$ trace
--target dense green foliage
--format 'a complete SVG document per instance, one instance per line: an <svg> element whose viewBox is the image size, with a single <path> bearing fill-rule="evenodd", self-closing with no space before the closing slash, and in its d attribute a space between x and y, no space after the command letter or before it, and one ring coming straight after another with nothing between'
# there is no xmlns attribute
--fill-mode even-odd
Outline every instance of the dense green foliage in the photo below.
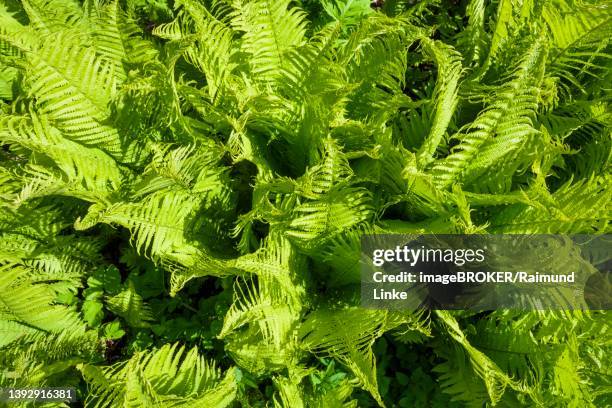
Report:
<svg viewBox="0 0 612 408"><path fill-rule="evenodd" d="M322 0L126 0L0 0L0 387L74 386L90 407L329 407L502 406L601 407L610 403L610 318L606 312L392 312L359 308L359 238L364 233L609 233L611 213L611 159L612 7L605 1L539 0L404 1Z"/></svg>

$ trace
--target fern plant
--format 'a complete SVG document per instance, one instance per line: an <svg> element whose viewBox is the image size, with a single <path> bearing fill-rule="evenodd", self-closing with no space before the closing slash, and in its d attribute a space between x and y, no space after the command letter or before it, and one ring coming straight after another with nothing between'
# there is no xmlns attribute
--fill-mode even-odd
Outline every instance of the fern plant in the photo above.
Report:
<svg viewBox="0 0 612 408"><path fill-rule="evenodd" d="M375 233L570 233L603 234L611 232L611 124L612 7L598 0L471 0L467 1L261 0L0 0L0 387L72 386L87 406L317 407L406 406L605 406L610 398L609 314L605 311L576 312L420 312L369 310L359 307L360 236Z"/></svg>

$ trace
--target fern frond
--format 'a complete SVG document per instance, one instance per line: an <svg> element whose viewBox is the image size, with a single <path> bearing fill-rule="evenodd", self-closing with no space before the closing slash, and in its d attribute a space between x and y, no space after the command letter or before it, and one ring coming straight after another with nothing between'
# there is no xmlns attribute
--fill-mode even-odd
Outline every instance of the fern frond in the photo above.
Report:
<svg viewBox="0 0 612 408"><path fill-rule="evenodd" d="M454 136L460 142L446 158L436 161L432 170L437 184L441 187L449 186L453 181L462 181L469 185L473 185L477 180L473 178L467 178L469 169L478 170L480 174L486 169L495 163L500 154L506 153L497 150L495 156L488 155L481 158L477 153L489 143L493 143L502 138L507 140L518 141L528 138L537 133L533 126L534 112L537 106L537 88L532 84L540 75L546 50L545 44L540 40L535 42L514 73L512 79L504 85L495 98L467 129ZM505 145L507 149L517 148L514 143ZM494 185L497 192L503 192L503 187Z"/></svg>
<svg viewBox="0 0 612 408"><path fill-rule="evenodd" d="M0 348L0 362L4 370L0 374L0 385L8 387L75 386L77 381L69 375L74 364L99 360L102 356L103 347L95 331L72 330L58 333L48 333L40 332L24 336L7 346Z"/></svg>
<svg viewBox="0 0 612 408"><path fill-rule="evenodd" d="M597 77L610 69L610 61L612 54L609 43L612 36L612 12L609 7L592 5L582 3L577 6L572 3L564 1L555 1L545 6L543 10L543 19L550 31L553 47L549 62L552 74L560 76L565 83L566 92L568 87L575 87L585 93L581 77L588 76Z"/></svg>
<svg viewBox="0 0 612 408"><path fill-rule="evenodd" d="M190 245L185 236L185 226L186 218L192 213L197 202L184 193L176 193L170 194L160 194L152 195L137 203L118 203L105 207L98 204L91 205L87 216L82 219L78 219L75 225L77 229L87 229L100 222L119 224L131 230L134 238L134 245L141 253L156 256L170 256L176 251L188 257L193 255L198 251L194 245Z"/></svg>
<svg viewBox="0 0 612 408"><path fill-rule="evenodd" d="M228 180L224 168L218 165L218 158L213 157L209 152L189 146L173 149L168 146L152 146L154 153L153 160L143 176L141 187L134 192L135 201L93 205L85 217L77 220L75 226L79 229L87 229L100 222L119 224L131 230L137 250L159 260L165 258L179 262L187 266L192 266L200 252L196 229L200 220L196 220L197 215L201 216L200 207L206 203L209 212L218 209L227 209L231 194L228 188Z"/></svg>
<svg viewBox="0 0 612 408"><path fill-rule="evenodd" d="M304 267L304 258L288 245L288 241L280 238L270 239L253 255L245 255L236 261L236 267L256 275L258 279L238 278L234 286L235 300L225 317L222 330L219 336L230 340L232 352L240 356L242 363L255 368L260 364L249 360L257 359L260 352L267 354L276 354L275 362L270 368L277 366L293 366L296 360L294 347L288 345L295 343L293 332L300 317L304 302L304 287L297 280L297 272ZM253 354L252 348L237 338L244 336L260 338L257 354ZM237 331L247 325L247 330Z"/></svg>
<svg viewBox="0 0 612 408"><path fill-rule="evenodd" d="M110 114L109 103L116 91L115 68L112 64L97 56L93 49L84 48L72 39L70 32L63 32L44 42L39 48L26 50L26 56L30 67L28 77L30 95L36 98L36 104L40 111L50 117L59 129L66 133L69 138L85 145L97 147L116 157L122 157L122 144L117 130L105 124Z"/></svg>
<svg viewBox="0 0 612 408"><path fill-rule="evenodd" d="M495 25L490 41L487 57L486 58L481 69L481 76L487 70L494 60L500 49L502 49L510 37L509 33L514 29L515 21L514 10L514 5L512 0L501 0L498 4L497 9Z"/></svg>
<svg viewBox="0 0 612 408"><path fill-rule="evenodd" d="M60 333L66 330L80 330L84 325L75 312L67 307L59 305L53 305L56 295L49 286L42 284L35 284L25 277L27 270L21 266L3 263L0 267L0 298L2 305L0 309L0 346L5 346L24 336L39 333Z"/></svg>
<svg viewBox="0 0 612 408"><path fill-rule="evenodd" d="M573 183L568 182L553 193L549 202L550 206L546 208L517 204L512 205L498 214L491 222L491 231L509 233L605 233L609 231L611 189L607 178L586 180Z"/></svg>
<svg viewBox="0 0 612 408"><path fill-rule="evenodd" d="M458 34L457 39L457 48L463 55L469 66L473 67L480 64L485 55L484 55L487 39L485 29L485 0L471 0L466 7L466 14L468 18L468 23L464 31Z"/></svg>
<svg viewBox="0 0 612 408"><path fill-rule="evenodd" d="M355 308L334 309L330 308L320 308L310 313L300 327L299 332L301 340L300 347L313 353L330 356L338 359L349 367L357 377L363 388L370 392L380 406L385 406L379 393L376 372L376 361L371 348L375 340L387 331L397 327L404 322L404 317L393 312Z"/></svg>
<svg viewBox="0 0 612 408"><path fill-rule="evenodd" d="M84 26L84 18L82 10L76 2L68 0L23 0L23 7L28 16L30 26L36 30L39 35L48 36L59 33L67 27L72 27L76 28L80 25ZM87 36L83 35L82 38L83 42L87 42Z"/></svg>
<svg viewBox="0 0 612 408"><path fill-rule="evenodd" d="M142 63L147 62L158 54L153 44L141 38L141 30L119 6L119 1L93 0L90 4L88 12L88 20L90 27L92 42L98 55L114 65L114 73L117 84L123 83L127 77L127 64Z"/></svg>
<svg viewBox="0 0 612 408"><path fill-rule="evenodd" d="M438 66L438 74L436 88L434 92L435 98L435 113L428 136L420 147L417 156L417 163L421 168L427 165L433 160L433 156L445 133L454 111L457 104L457 95L458 83L462 72L461 55L453 49L439 42L434 42L426 38L421 41L426 51L432 55Z"/></svg>
<svg viewBox="0 0 612 408"><path fill-rule="evenodd" d="M229 368L224 377L214 364L206 361L198 352L197 347L185 352L185 348L177 343L172 345L168 344L158 349L135 354L129 361L102 368L84 364L78 367L94 390L87 402L96 407L134 407L144 403L154 407L205 407L207 403L217 407L226 407L235 399L237 389L234 370Z"/></svg>
<svg viewBox="0 0 612 408"><path fill-rule="evenodd" d="M484 383L488 399L494 404L500 401L507 387L519 392L524 393L532 397L534 396L532 390L527 386L513 379L506 373L501 370L488 356L477 349L468 341L455 318L447 311L437 311L436 314L449 329L449 334L456 342L462 346L465 351L474 372ZM451 393L460 393L469 401L475 402L479 400L474 398L477 394L469 394L474 391L460 388L457 387L453 388L453 379L463 380L454 373L445 377L449 380L446 385ZM467 378L474 378L470 374ZM460 351L457 357L461 358ZM478 387L474 383L473 386Z"/></svg>
<svg viewBox="0 0 612 408"><path fill-rule="evenodd" d="M275 80L279 70L286 66L286 55L294 47L302 45L305 40L306 23L305 14L296 7L289 7L290 1L286 0L277 1L257 0L248 2L242 1L236 1L233 6L236 10L232 23L235 29L244 32L242 43L242 49L251 55L249 62L251 66L252 74L257 82L264 83L269 83Z"/></svg>
<svg viewBox="0 0 612 408"><path fill-rule="evenodd" d="M288 225L287 235L295 239L305 249L313 249L313 244L356 226L370 218L373 213L370 194L364 189L355 188L328 193L324 198L299 205L295 208L291 221Z"/></svg>
<svg viewBox="0 0 612 408"><path fill-rule="evenodd" d="M174 7L183 6L184 14L180 21L184 25L193 25L193 36L195 41L192 47L187 50L186 55L190 62L204 73L207 82L208 92L211 101L216 101L218 93L228 86L229 77L238 65L236 57L238 46L234 38L234 33L228 25L214 17L206 8L196 2L189 0L184 0L176 3ZM162 28L155 29L159 32Z"/></svg>
<svg viewBox="0 0 612 408"><path fill-rule="evenodd" d="M413 25L409 19L390 18L376 12L372 17L366 20L358 29L353 32L344 45L338 52L337 62L346 68L348 81L357 85L356 90L351 93L349 107L353 119L371 117L375 125L380 126L400 108L410 106L410 100L402 91L405 83L407 64L407 48L423 34L419 28Z"/></svg>
<svg viewBox="0 0 612 408"><path fill-rule="evenodd" d="M309 96L337 91L344 85L343 78L344 73L340 66L334 64L332 58L333 46L339 35L340 25L329 25L322 29L305 44L295 48L287 53L287 64L283 67L281 85L293 99L305 99Z"/></svg>
<svg viewBox="0 0 612 408"><path fill-rule="evenodd" d="M87 197L92 201L104 200L107 194L119 187L122 181L122 171L114 159L103 151L95 148L88 148L80 144L65 138L59 130L52 126L48 117L32 113L29 117L12 115L6 118L0 118L0 141L6 143L17 144L36 153L49 158L61 175L60 177L67 187L62 192L67 195L73 194L79 197Z"/></svg>

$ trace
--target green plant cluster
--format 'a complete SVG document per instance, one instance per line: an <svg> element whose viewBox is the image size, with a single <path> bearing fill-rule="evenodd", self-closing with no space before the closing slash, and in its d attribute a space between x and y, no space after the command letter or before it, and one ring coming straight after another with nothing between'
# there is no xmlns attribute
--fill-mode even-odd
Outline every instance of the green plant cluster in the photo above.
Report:
<svg viewBox="0 0 612 408"><path fill-rule="evenodd" d="M605 0L429 0L425 1L287 0L0 0L0 387L73 386L88 407L424 407L481 406L602 407L611 403L610 317L605 311L368 311L359 306L359 241L364 233L609 233L612 206L611 163L612 6Z"/></svg>

